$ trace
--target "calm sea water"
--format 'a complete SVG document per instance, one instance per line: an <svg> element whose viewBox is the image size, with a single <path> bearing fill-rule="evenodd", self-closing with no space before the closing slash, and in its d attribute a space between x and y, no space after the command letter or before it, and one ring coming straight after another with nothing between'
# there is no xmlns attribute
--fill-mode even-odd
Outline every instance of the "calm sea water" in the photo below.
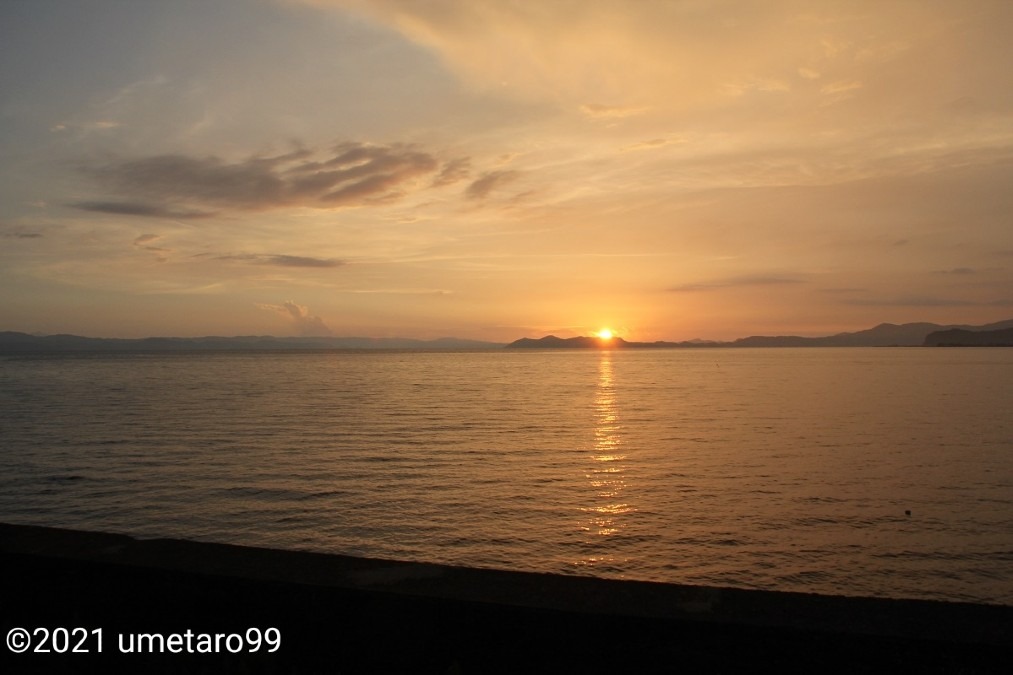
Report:
<svg viewBox="0 0 1013 675"><path fill-rule="evenodd" d="M857 595L1013 603L1013 350L912 348L419 353L208 353L0 358L0 517L3 521L476 566L699 584Z"/></svg>

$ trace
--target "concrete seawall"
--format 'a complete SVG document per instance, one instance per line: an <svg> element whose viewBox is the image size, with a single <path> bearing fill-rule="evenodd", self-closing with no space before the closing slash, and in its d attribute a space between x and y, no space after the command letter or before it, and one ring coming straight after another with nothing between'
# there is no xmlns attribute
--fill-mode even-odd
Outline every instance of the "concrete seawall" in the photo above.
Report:
<svg viewBox="0 0 1013 675"><path fill-rule="evenodd" d="M3 573L0 600L0 626L6 636L16 627L27 629L37 643L46 637L35 628L85 628L76 634L90 653L13 653L8 645L0 655L0 672L297 673L336 672L431 672L435 673L596 672L887 672L978 673L1007 672L1013 653L1013 607L904 600L869 599L700 587L464 568L162 539L140 540L121 535L0 524L0 557ZM251 652L249 643L235 653L219 644L217 653L191 653L198 635L239 635L254 627L258 637L268 627L277 628L282 640L276 652L268 653L266 642ZM182 635L188 630L195 636L174 653L120 653L119 637L139 634ZM97 654L95 629L102 629L102 652Z"/></svg>

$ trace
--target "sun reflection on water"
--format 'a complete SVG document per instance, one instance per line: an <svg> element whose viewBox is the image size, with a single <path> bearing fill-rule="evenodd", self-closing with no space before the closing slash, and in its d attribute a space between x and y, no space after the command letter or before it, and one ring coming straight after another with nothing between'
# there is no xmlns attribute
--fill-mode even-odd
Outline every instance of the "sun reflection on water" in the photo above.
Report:
<svg viewBox="0 0 1013 675"><path fill-rule="evenodd" d="M582 559L577 564L587 566L606 565L617 561L611 551L601 549L608 539L622 531L627 525L625 516L637 510L623 498L627 488L626 475L627 455L624 451L620 410L614 384L613 354L602 351L599 364L599 376L595 395L593 412L594 426L593 445L591 449L591 464L585 476L593 490L595 497L591 504L580 509L587 515L580 525L585 534L585 543L594 547L596 553Z"/></svg>

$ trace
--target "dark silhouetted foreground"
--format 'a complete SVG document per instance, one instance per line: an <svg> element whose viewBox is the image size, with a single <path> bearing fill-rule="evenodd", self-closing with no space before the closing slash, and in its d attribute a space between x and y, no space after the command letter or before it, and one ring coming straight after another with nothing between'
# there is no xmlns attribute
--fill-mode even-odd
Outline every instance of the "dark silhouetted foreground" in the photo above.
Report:
<svg viewBox="0 0 1013 675"><path fill-rule="evenodd" d="M974 673L1005 672L1013 639L1013 607L851 598L696 587L470 569L168 540L136 540L124 536L0 524L0 557L3 573L0 619L5 636L13 628L103 628L103 654L2 653L0 672L274 673L411 672L451 673L612 672L873 672ZM119 654L117 634L244 633L248 628L279 628L282 647L275 653L206 654Z"/></svg>

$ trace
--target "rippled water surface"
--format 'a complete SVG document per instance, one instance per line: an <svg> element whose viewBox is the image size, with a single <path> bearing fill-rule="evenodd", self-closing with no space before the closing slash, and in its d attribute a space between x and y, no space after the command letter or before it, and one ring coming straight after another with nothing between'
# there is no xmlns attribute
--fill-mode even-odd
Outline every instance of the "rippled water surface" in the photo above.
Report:
<svg viewBox="0 0 1013 675"><path fill-rule="evenodd" d="M833 349L304 353L210 353L0 358L0 521L490 567L838 594L930 598L1013 604L1013 350L1007 349Z"/></svg>

